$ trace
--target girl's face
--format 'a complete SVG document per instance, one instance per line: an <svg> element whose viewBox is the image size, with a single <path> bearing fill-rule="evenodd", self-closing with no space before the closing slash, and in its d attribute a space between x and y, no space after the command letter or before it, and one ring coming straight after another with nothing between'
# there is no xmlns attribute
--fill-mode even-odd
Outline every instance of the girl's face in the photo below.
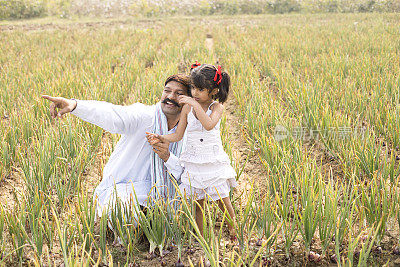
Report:
<svg viewBox="0 0 400 267"><path fill-rule="evenodd" d="M214 89L210 92L208 89L204 88L202 88L192 87L191 92L192 96L197 102L202 103L206 103L212 101L213 97L218 91L218 89Z"/></svg>

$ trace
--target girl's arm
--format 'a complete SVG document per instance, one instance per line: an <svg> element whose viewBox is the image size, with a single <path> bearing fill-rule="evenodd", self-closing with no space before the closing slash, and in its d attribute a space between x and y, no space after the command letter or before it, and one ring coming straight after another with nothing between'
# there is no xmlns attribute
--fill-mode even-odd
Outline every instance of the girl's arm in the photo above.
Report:
<svg viewBox="0 0 400 267"><path fill-rule="evenodd" d="M190 106L188 105L184 105L181 112L180 117L177 128L175 132L175 133L170 134L161 136L163 137L163 138L170 142L176 142L181 140L182 139L187 126L187 116L190 110Z"/></svg>
<svg viewBox="0 0 400 267"><path fill-rule="evenodd" d="M209 117L206 113L200 105L200 104L193 106L194 111L196 112L196 116L197 118L201 123L204 128L208 131L212 130L216 125L222 116L224 108L222 104L220 103L214 103L211 108L212 112Z"/></svg>
<svg viewBox="0 0 400 267"><path fill-rule="evenodd" d="M222 104L217 102L218 103L213 104L211 108L212 112L210 116L208 116L201 106L197 101L190 97L186 96L180 96L179 98L179 102L182 103L192 106L196 114L197 119L201 122L202 126L208 131L209 131L214 128L222 116L224 108Z"/></svg>

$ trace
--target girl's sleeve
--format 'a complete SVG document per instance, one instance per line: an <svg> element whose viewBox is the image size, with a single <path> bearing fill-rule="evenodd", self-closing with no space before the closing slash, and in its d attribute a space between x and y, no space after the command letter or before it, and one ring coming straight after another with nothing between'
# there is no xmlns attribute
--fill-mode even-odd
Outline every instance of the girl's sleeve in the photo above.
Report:
<svg viewBox="0 0 400 267"><path fill-rule="evenodd" d="M176 181L180 182L181 178L181 174L183 173L183 168L181 165L181 163L178 157L172 153L170 153L170 157L169 158L164 164L170 174L172 174L176 180Z"/></svg>
<svg viewBox="0 0 400 267"><path fill-rule="evenodd" d="M70 113L85 121L96 125L111 133L126 134L133 133L140 124L141 119L145 114L145 105L138 103L128 106L115 105L107 102L90 100L77 100L77 107Z"/></svg>

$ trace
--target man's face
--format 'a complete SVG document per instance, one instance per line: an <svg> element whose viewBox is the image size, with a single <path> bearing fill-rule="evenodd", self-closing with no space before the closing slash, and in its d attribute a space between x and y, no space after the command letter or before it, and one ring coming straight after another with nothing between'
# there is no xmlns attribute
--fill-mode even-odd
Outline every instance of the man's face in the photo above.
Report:
<svg viewBox="0 0 400 267"><path fill-rule="evenodd" d="M163 112L166 116L171 115L179 115L181 111L182 107L178 104L178 97L181 95L187 95L187 91L185 87L181 84L175 81L170 81L165 85L161 98L161 108Z"/></svg>

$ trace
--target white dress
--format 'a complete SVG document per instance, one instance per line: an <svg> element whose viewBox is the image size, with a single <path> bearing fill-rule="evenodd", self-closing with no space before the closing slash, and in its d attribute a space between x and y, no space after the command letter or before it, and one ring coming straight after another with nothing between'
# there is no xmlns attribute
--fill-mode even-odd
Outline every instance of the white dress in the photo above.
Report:
<svg viewBox="0 0 400 267"><path fill-rule="evenodd" d="M230 159L223 149L220 133L220 120L214 128L209 131L205 130L200 121L193 114L192 108L187 117L186 140L186 144L184 150L181 154L180 159L184 167L184 171L181 177L180 191L188 196L193 196L197 199L203 199L208 196L213 200L228 197L231 188L237 186L236 178L236 173L230 164ZM212 112L210 108L215 102L212 102L206 113L209 116Z"/></svg>

